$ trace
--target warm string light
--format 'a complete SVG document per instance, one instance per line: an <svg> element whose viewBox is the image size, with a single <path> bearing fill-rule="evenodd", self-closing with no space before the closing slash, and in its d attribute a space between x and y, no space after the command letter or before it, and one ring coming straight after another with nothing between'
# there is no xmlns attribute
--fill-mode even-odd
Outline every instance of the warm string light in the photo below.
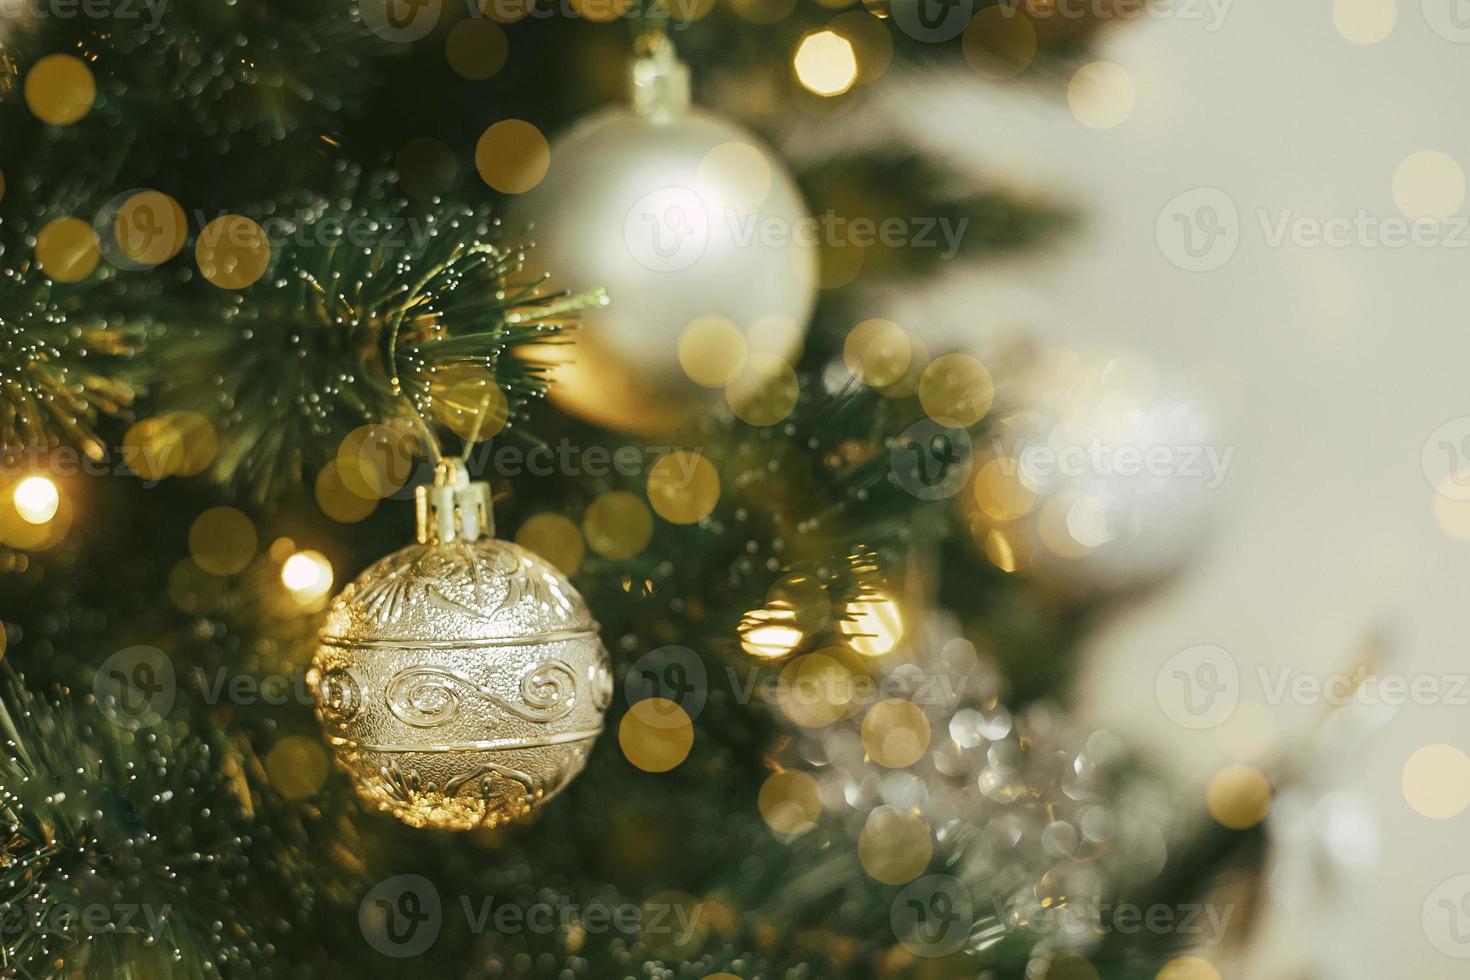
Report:
<svg viewBox="0 0 1470 980"><path fill-rule="evenodd" d="M305 550L294 553L286 559L281 568L281 581L295 601L304 606L309 606L319 601L329 593L334 580L333 568L327 558L315 550Z"/></svg>
<svg viewBox="0 0 1470 980"><path fill-rule="evenodd" d="M32 476L23 480L14 488L13 498L16 509L23 520L34 525L42 525L48 523L56 514L60 505L60 493L55 484L48 478L41 476Z"/></svg>
<svg viewBox="0 0 1470 980"><path fill-rule="evenodd" d="M904 634L903 616L896 601L882 592L874 591L858 597L846 605L846 616L838 623L850 649L864 656L880 657L895 651Z"/></svg>
<svg viewBox="0 0 1470 980"><path fill-rule="evenodd" d="M801 41L794 55L793 64L797 79L805 88L815 94L826 97L841 95L852 88L858 77L858 64L855 50L848 39L828 28L807 34Z"/></svg>

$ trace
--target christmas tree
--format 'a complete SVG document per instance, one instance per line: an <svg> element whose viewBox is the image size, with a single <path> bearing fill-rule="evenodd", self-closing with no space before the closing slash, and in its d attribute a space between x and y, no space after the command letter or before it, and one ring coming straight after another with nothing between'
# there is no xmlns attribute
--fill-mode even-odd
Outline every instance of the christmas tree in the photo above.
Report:
<svg viewBox="0 0 1470 980"><path fill-rule="evenodd" d="M0 972L23 977L1037 977L1212 977L1183 930L1123 931L1099 910L1198 902L1220 875L1258 859L1258 790L1247 774L1222 806L1173 800L1142 752L1075 722L1067 708L1075 647L1113 590L1095 585L1114 506L1031 474L1019 451L1055 407L1047 397L1100 384L1098 369L988 337L942 349L892 311L919 310L947 275L1051 245L1073 224L1071 210L935 152L902 123L905 85L1063 88L1096 23L1036 16L1029 6L786 0L436 3L333 0L53 4L6 24L0 56L0 439L0 645L7 669L0 762ZM1133 588L1166 570L1103 565Z"/></svg>

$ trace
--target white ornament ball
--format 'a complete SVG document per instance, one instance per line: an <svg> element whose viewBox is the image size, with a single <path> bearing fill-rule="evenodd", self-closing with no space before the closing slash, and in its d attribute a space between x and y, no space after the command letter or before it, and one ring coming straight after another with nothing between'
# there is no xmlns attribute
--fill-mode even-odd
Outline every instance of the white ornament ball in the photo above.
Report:
<svg viewBox="0 0 1470 980"><path fill-rule="evenodd" d="M1212 414L1181 379L1161 376L1154 364L1133 355L1083 356L1059 350L1044 358L1022 399L1026 410L1012 414L995 434L993 444L1026 490L1035 497L1028 511L1034 539L1030 548L1034 570L1062 585L1088 592L1106 592L1148 586L1181 569L1197 554L1215 524L1235 455Z"/></svg>
<svg viewBox="0 0 1470 980"><path fill-rule="evenodd" d="M669 426L704 388L716 393L739 375L750 354L773 354L791 362L797 355L815 301L817 277L816 225L788 171L753 135L727 121L694 108L649 115L617 107L590 116L554 141L546 179L517 203L511 214L512 227L530 224L538 255L561 286L577 290L606 286L612 303L584 314L581 328L563 351L569 366L559 371L552 395L586 418L626 430L647 431Z"/></svg>

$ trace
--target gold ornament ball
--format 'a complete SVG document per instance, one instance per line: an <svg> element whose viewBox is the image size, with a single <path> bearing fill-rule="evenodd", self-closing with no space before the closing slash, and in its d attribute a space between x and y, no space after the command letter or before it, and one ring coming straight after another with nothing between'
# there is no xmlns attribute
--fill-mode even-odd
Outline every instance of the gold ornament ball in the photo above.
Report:
<svg viewBox="0 0 1470 980"><path fill-rule="evenodd" d="M365 800L412 826L451 829L495 827L524 816L560 791L582 768L601 729L613 686L609 659L587 607L566 578L545 560L517 544L489 537L489 500L486 485L470 482L457 460L441 463L435 486L419 490L419 541L375 563L335 599L321 633L310 676L318 716L337 759Z"/></svg>

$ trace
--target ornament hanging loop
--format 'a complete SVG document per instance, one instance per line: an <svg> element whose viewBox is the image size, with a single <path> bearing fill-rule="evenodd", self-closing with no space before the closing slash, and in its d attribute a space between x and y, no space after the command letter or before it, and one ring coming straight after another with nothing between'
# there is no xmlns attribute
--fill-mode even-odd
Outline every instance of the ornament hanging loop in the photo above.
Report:
<svg viewBox="0 0 1470 980"><path fill-rule="evenodd" d="M637 48L638 53L633 63L629 81L630 101L635 112L642 116L658 120L672 119L687 111L691 102L691 81L689 66L679 58L670 37L660 29L651 31L638 39Z"/></svg>
<svg viewBox="0 0 1470 980"><path fill-rule="evenodd" d="M488 483L471 480L464 462L458 458L446 457L437 461L433 485L416 487L417 541L421 544L439 544L454 541L472 542L494 534L494 524Z"/></svg>

